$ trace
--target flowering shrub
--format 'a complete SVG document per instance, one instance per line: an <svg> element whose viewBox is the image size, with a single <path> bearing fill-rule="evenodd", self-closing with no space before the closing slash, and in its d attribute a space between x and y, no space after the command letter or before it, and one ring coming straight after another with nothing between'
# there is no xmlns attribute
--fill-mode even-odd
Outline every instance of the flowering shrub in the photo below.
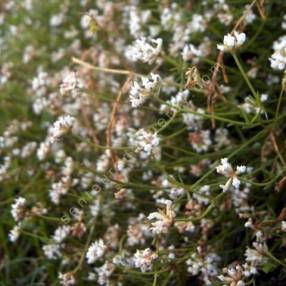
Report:
<svg viewBox="0 0 286 286"><path fill-rule="evenodd" d="M0 81L1 105L0 168L0 223L0 285L158 285L224 285L233 286L256 285L286 285L286 195L285 89L286 85L286 1L243 0L163 1L53 0L49 1L27 0L18 1L8 0L0 2L0 44L1 52Z"/></svg>

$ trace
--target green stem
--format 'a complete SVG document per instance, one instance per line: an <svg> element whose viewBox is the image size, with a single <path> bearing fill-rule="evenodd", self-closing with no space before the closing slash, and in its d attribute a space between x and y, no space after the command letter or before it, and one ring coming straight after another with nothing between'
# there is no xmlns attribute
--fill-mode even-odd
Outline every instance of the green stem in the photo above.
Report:
<svg viewBox="0 0 286 286"><path fill-rule="evenodd" d="M251 92L259 105L260 107L260 99L257 93L254 89L254 88L249 79L240 62L236 54L234 53L232 53L232 55L242 75L248 86L251 91Z"/></svg>
<svg viewBox="0 0 286 286"><path fill-rule="evenodd" d="M280 265L286 268L286 264L285 264L282 262L271 253L270 251L266 250L264 253L271 259Z"/></svg>
<svg viewBox="0 0 286 286"><path fill-rule="evenodd" d="M164 130L164 129L168 127L176 116L176 114L178 113L174 112L171 118L166 122L165 123L161 128L158 128L160 129L156 131L157 134Z"/></svg>
<svg viewBox="0 0 286 286"><path fill-rule="evenodd" d="M154 278L152 286L156 286L157 284L158 273L156 272L155 271Z"/></svg>
<svg viewBox="0 0 286 286"><path fill-rule="evenodd" d="M283 96L284 90L284 88L282 87L279 97L276 110L275 117L275 122L278 117L281 104Z"/></svg>

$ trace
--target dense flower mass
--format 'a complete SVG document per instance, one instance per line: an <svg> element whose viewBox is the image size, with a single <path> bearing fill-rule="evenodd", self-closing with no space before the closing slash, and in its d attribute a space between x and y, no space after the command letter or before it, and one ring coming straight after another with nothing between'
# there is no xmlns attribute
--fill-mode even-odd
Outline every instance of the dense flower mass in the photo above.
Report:
<svg viewBox="0 0 286 286"><path fill-rule="evenodd" d="M49 0L0 1L0 95L0 285L30 286L34 285L173 286L286 286L286 141L285 114L286 106L286 1L201 0L161 1L143 0Z"/></svg>

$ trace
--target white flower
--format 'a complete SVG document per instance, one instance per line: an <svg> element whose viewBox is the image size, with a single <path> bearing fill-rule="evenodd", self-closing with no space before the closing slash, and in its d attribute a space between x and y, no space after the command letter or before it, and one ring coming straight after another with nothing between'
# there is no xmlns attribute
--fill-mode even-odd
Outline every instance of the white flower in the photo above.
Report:
<svg viewBox="0 0 286 286"><path fill-rule="evenodd" d="M245 282L243 280L244 277L243 276L244 268L242 267L238 264L238 265L227 267L229 268L224 268L223 271L224 275L219 275L218 278L219 279L224 283L228 283L225 285L238 286L245 286Z"/></svg>
<svg viewBox="0 0 286 286"><path fill-rule="evenodd" d="M172 208L172 202L168 200L166 200L166 207L165 211L160 210L159 212L154 212L149 214L148 219L153 222L151 222L151 230L154 234L167 233L169 229L173 223L175 217L175 213L173 209Z"/></svg>
<svg viewBox="0 0 286 286"><path fill-rule="evenodd" d="M65 226L61 226L56 229L54 234L53 238L57 243L61 243L69 234L71 229L70 226L64 225Z"/></svg>
<svg viewBox="0 0 286 286"><path fill-rule="evenodd" d="M48 259L56 259L61 256L60 247L60 245L56 244L47 244L49 245L44 245L43 248L44 253Z"/></svg>
<svg viewBox="0 0 286 286"><path fill-rule="evenodd" d="M86 254L87 262L88 264L92 264L93 263L97 260L103 256L107 248L102 239L99 239L99 240L92 243L88 250Z"/></svg>
<svg viewBox="0 0 286 286"><path fill-rule="evenodd" d="M35 142L30 142L25 145L23 147L21 151L21 156L22 158L26 158L30 156L35 150L37 146L37 143Z"/></svg>
<svg viewBox="0 0 286 286"><path fill-rule="evenodd" d="M201 254L194 252L196 253L191 254L191 257L186 261L187 267L187 271L193 275L194 276L201 274L202 278L203 279L205 283L204 285L212 285L209 278L212 277L217 276L218 270L218 269L217 265L220 259L220 257L214 253L210 252L205 256L199 255ZM200 251L200 247L198 247L198 251Z"/></svg>
<svg viewBox="0 0 286 286"><path fill-rule="evenodd" d="M162 39L158 38L159 39L148 39L144 37L141 38L136 40L133 44L133 45L128 47L125 54L126 58L133 62L140 61L144 62L145 63L152 64L156 59L159 55L162 49Z"/></svg>
<svg viewBox="0 0 286 286"><path fill-rule="evenodd" d="M156 133L152 133L147 131L143 129L141 129L138 131L130 137L130 141L131 145L135 147L135 151L139 153L141 153L144 158L148 157L152 154L154 154L159 145L160 141L160 139Z"/></svg>
<svg viewBox="0 0 286 286"><path fill-rule="evenodd" d="M201 204L205 205L209 204L210 198L210 186L208 185L203 185L198 191L193 193L193 197Z"/></svg>
<svg viewBox="0 0 286 286"><path fill-rule="evenodd" d="M257 268L252 265L248 263L244 263L246 264L243 264L244 272L243 270L243 275L246 277L250 277L252 275L256 275L258 271L257 272Z"/></svg>
<svg viewBox="0 0 286 286"><path fill-rule="evenodd" d="M260 98L261 102L265 102L269 99L269 95L267 94L261 94Z"/></svg>
<svg viewBox="0 0 286 286"><path fill-rule="evenodd" d="M182 57L184 61L187 61L196 57L197 57L199 58L203 56L203 51L201 49L197 48L192 44L188 44L190 45L185 45L181 53Z"/></svg>
<svg viewBox="0 0 286 286"><path fill-rule="evenodd" d="M250 263L251 263L251 265L255 266L261 263L267 259L267 257L265 257L265 253L268 249L268 248L265 242L263 242L263 239L262 234L260 231L256 233L256 241L252 243L252 244L254 248L247 247L245 254L246 259L245 260Z"/></svg>
<svg viewBox="0 0 286 286"><path fill-rule="evenodd" d="M148 248L144 250L137 250L134 256L134 263L135 267L140 268L142 272L147 272L145 271L151 270L153 261L158 258L158 257L159 256L150 249Z"/></svg>
<svg viewBox="0 0 286 286"><path fill-rule="evenodd" d="M223 44L218 44L217 47L220 50L226 52L231 51L243 45L246 40L246 36L245 33L240 33L236 31L234 31L233 34L228 34L225 36L224 37Z"/></svg>
<svg viewBox="0 0 286 286"><path fill-rule="evenodd" d="M64 14L55 14L57 15L53 15L50 19L50 26L53 27L57 27L61 25L64 19Z"/></svg>
<svg viewBox="0 0 286 286"><path fill-rule="evenodd" d="M282 231L286 232L286 221L282 221L281 223L281 227Z"/></svg>
<svg viewBox="0 0 286 286"><path fill-rule="evenodd" d="M101 267L95 268L95 270L98 276L98 280L97 281L99 285L109 285L109 278L112 274L115 269L115 268L114 264L109 262L105 262Z"/></svg>
<svg viewBox="0 0 286 286"><path fill-rule="evenodd" d="M251 97L250 96L246 96L243 103L237 106L240 108L245 112L249 114L252 113L261 114L263 111L262 107L257 104L256 100L255 100ZM261 98L264 99L266 98Z"/></svg>
<svg viewBox="0 0 286 286"><path fill-rule="evenodd" d="M60 284L64 286L71 286L76 284L76 281L73 273L71 272L67 273L59 273Z"/></svg>
<svg viewBox="0 0 286 286"><path fill-rule="evenodd" d="M8 236L9 236L9 240L12 242L16 242L20 235L21 229L21 225L19 224L15 226L14 225L13 229L11 229Z"/></svg>
<svg viewBox="0 0 286 286"><path fill-rule="evenodd" d="M162 104L160 107L160 112L164 113L170 112L168 111L176 112L177 108L178 108L181 106L188 104L188 101L187 101L189 94L189 90L186 89L177 93L176 95L171 97L169 101L168 99L166 102L166 104Z"/></svg>
<svg viewBox="0 0 286 286"><path fill-rule="evenodd" d="M141 105L152 95L156 93L159 89L161 83L161 79L159 75L151 73L148 77L140 77L138 81L134 81L133 85L130 90L129 97L132 107L136 108Z"/></svg>
<svg viewBox="0 0 286 286"><path fill-rule="evenodd" d="M210 130L199 130L201 131L197 131L189 133L189 141L191 144L194 150L199 153L206 151L207 151L212 144L212 142L210 138Z"/></svg>
<svg viewBox="0 0 286 286"><path fill-rule="evenodd" d="M15 201L12 207L11 213L15 221L19 221L23 219L25 215L26 207L26 199L22 197L18 197Z"/></svg>
<svg viewBox="0 0 286 286"><path fill-rule="evenodd" d="M83 88L84 85L82 80L79 79L77 75L74 71L66 71L63 76L63 80L60 86L60 93L63 95L69 92L72 92L73 95L76 95L79 90Z"/></svg>
<svg viewBox="0 0 286 286"><path fill-rule="evenodd" d="M139 9L135 6L127 6L126 9L126 15L127 13L129 17L128 21L128 25L130 32L130 33L133 37L137 38L143 35L142 29L144 24L148 21L151 15L151 10L143 10Z"/></svg>
<svg viewBox="0 0 286 286"><path fill-rule="evenodd" d="M89 27L92 20L92 17L90 15L86 14L84 14L81 19L80 22L81 27L84 29L90 28Z"/></svg>
<svg viewBox="0 0 286 286"><path fill-rule="evenodd" d="M231 184L234 188L238 189L240 185L240 180L238 179L238 175L241 174L245 173L247 171L247 167L245 166L237 166L236 171L235 171L230 163L229 163L227 158L223 158L222 160L221 158L221 165L217 166L216 169L217 173L221 174L230 179L225 184L220 186L223 190L224 191L226 191L230 188Z"/></svg>
<svg viewBox="0 0 286 286"><path fill-rule="evenodd" d="M253 249L248 247L245 253L246 259L246 261L256 264L260 263L263 259L263 255L260 251L259 253L256 249Z"/></svg>
<svg viewBox="0 0 286 286"><path fill-rule="evenodd" d="M54 142L58 139L63 135L69 131L73 126L76 120L75 118L69 115L62 115L64 116L60 116L56 122L55 121L53 125L49 130L49 136L50 142Z"/></svg>
<svg viewBox="0 0 286 286"><path fill-rule="evenodd" d="M201 108L196 108L191 102L190 105L190 109L195 112L196 113L193 113L191 112L187 113L182 113L183 121L187 126L188 130L199 130L202 128L203 122L203 114L206 112Z"/></svg>
<svg viewBox="0 0 286 286"><path fill-rule="evenodd" d="M286 36L283 36L278 39L278 40L274 42L273 46L274 52L270 58L271 67L275 70L285 70L286 66Z"/></svg>

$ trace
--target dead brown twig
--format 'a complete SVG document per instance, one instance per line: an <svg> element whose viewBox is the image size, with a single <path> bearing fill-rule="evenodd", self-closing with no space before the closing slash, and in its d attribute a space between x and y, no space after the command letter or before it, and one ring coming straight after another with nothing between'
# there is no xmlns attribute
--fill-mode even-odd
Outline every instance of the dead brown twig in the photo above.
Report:
<svg viewBox="0 0 286 286"><path fill-rule="evenodd" d="M279 149L275 136L273 131L271 131L269 137L270 135L270 139L273 145L273 147L278 157L283 165L284 166L286 166L286 163Z"/></svg>
<svg viewBox="0 0 286 286"><path fill-rule="evenodd" d="M208 110L211 114L211 118L212 128L215 128L214 109L215 102L216 96L215 97L217 82L217 78L220 68L222 73L223 79L225 83L228 83L228 79L227 76L223 62L223 55L224 55L223 51L220 51L217 57L216 63L214 67L210 82L208 84L206 92L207 94L207 106ZM237 21L232 31L233 32L239 28L243 23L244 19L246 16L245 12ZM247 9L251 9L255 3L259 2L262 6L259 7L263 7L263 4L264 0L254 0L247 8Z"/></svg>

